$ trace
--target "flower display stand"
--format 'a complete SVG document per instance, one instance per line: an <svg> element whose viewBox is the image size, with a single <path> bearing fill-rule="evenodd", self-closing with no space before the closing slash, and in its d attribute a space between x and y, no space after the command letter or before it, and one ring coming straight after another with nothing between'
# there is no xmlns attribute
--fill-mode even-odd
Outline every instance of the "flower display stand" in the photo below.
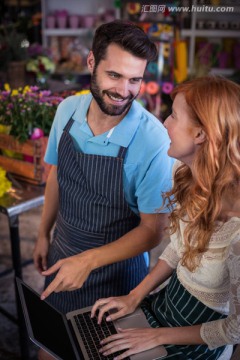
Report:
<svg viewBox="0 0 240 360"><path fill-rule="evenodd" d="M0 165L8 172L13 174L16 178L33 184L40 185L45 184L51 167L51 165L45 163L43 159L47 145L48 137L43 137L39 139L33 140L28 140L23 143L21 143L12 136L7 134L0 134L0 148L1 152L0 157ZM6 155L7 151L13 152L19 154L22 158L21 160L10 156ZM24 160L24 158L33 159L31 162Z"/></svg>

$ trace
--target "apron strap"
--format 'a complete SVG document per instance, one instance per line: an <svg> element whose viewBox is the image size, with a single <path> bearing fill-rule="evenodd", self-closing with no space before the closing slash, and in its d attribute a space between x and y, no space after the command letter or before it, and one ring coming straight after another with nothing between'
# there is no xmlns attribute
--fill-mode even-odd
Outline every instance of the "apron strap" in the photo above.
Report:
<svg viewBox="0 0 240 360"><path fill-rule="evenodd" d="M127 148L122 146L121 146L119 150L118 155L117 157L123 159L124 159L127 151Z"/></svg>
<svg viewBox="0 0 240 360"><path fill-rule="evenodd" d="M72 117L71 117L65 126L63 130L64 131L69 132L70 129L74 121Z"/></svg>
<svg viewBox="0 0 240 360"><path fill-rule="evenodd" d="M63 129L63 131L69 132L70 129L74 121L74 119L72 118L76 111L75 109L69 120Z"/></svg>

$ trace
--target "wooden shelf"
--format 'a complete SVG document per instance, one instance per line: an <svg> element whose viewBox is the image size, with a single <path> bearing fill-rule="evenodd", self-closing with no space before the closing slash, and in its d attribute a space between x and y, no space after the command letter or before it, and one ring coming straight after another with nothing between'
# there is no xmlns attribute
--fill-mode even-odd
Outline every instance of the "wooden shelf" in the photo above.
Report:
<svg viewBox="0 0 240 360"><path fill-rule="evenodd" d="M188 49L189 53L188 58L188 68L190 73L195 71L195 66L196 46L198 38L203 38L211 42L216 43L224 42L220 39L235 39L236 42L240 37L240 29L235 28L231 28L231 25L234 24L238 26L239 19L239 15L240 5L237 6L229 4L226 6L199 5L197 0L192 0L192 5L196 9L189 14L188 15L188 20L190 20L191 28L181 29L180 35L182 39L188 39ZM234 73L234 69L219 69L215 68L212 72L227 76L228 76ZM209 22L209 28L208 28L204 27L202 28L198 27L198 22L199 20L203 22L202 26L204 26L205 22ZM228 10L220 12L217 8L220 7L227 8L225 7L233 7L233 11ZM230 27L227 29L221 29L221 22L226 23L225 26ZM216 28L210 28L212 26Z"/></svg>
<svg viewBox="0 0 240 360"><path fill-rule="evenodd" d="M18 6L25 7L31 7L36 5L40 5L41 1L42 0L21 0L21 1L20 5L18 0L10 0L6 1L6 3L7 6L20 7Z"/></svg>
<svg viewBox="0 0 240 360"><path fill-rule="evenodd" d="M43 35L46 36L86 36L93 33L94 31L94 29L84 28L73 29L67 28L62 29L56 28L52 29L43 29Z"/></svg>
<svg viewBox="0 0 240 360"><path fill-rule="evenodd" d="M236 70L237 69L231 68L212 68L210 71L211 74L216 75L229 76L233 75Z"/></svg>
<svg viewBox="0 0 240 360"><path fill-rule="evenodd" d="M240 30L220 30L216 29L212 30L204 29L193 29L195 30L189 29L183 29L181 32L181 36L184 37L192 37L190 36L199 37L204 37L211 38L215 37L226 38L240 38Z"/></svg>

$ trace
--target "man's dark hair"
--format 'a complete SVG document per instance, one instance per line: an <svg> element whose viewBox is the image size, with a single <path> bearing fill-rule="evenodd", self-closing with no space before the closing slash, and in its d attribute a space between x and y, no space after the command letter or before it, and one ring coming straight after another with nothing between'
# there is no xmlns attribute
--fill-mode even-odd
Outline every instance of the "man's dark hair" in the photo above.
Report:
<svg viewBox="0 0 240 360"><path fill-rule="evenodd" d="M119 46L124 50L128 52L137 57L147 60L147 62L155 60L157 56L157 49L154 43L150 40L145 32L139 27L133 23L128 21L120 20L116 20L111 22L103 24L97 28L94 37L92 47L93 54L95 59L95 66L97 66L101 60L105 58L107 49L110 44L115 44Z"/></svg>

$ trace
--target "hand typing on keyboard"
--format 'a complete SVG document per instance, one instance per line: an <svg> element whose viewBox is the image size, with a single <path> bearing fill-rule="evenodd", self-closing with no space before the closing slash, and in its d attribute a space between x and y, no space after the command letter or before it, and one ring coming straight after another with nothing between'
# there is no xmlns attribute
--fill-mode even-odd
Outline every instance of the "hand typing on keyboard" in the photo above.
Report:
<svg viewBox="0 0 240 360"><path fill-rule="evenodd" d="M141 300L142 299L138 299L131 293L125 296L105 298L97 300L93 306L91 313L91 317L97 316L98 320L98 324L101 324L104 314L108 313L111 310L116 310L116 312L112 313L111 311L111 315L106 315L106 321L112 321L117 319L127 314L129 314L135 311ZM98 310L98 315L97 313Z"/></svg>
<svg viewBox="0 0 240 360"><path fill-rule="evenodd" d="M114 355L110 354L109 356L102 355L100 350L101 348L101 341L109 337L114 334L118 334L112 322L109 323L105 321L105 317L103 317L101 325L98 324L96 317L91 318L91 312L81 314L77 314L74 318L82 339L89 358L91 360L95 360L99 359L103 360L113 360L116 356L121 354L122 352L115 353Z"/></svg>
<svg viewBox="0 0 240 360"><path fill-rule="evenodd" d="M114 354L113 360L129 359L130 356L153 348L161 344L162 335L167 328L142 328L126 329L122 329L118 328L118 333L110 336L100 342L102 347L98 351L105 356L110 356Z"/></svg>

